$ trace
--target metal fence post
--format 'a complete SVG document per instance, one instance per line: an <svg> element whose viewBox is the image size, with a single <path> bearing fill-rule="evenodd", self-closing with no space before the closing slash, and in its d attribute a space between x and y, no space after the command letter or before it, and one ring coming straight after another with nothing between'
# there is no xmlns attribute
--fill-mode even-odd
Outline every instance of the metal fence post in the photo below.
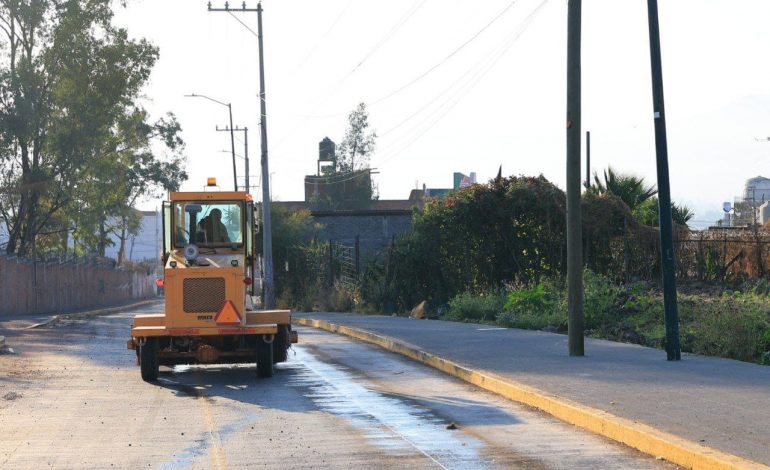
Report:
<svg viewBox="0 0 770 470"><path fill-rule="evenodd" d="M360 235L356 235L355 242L355 264L356 280L358 283L360 276Z"/></svg>

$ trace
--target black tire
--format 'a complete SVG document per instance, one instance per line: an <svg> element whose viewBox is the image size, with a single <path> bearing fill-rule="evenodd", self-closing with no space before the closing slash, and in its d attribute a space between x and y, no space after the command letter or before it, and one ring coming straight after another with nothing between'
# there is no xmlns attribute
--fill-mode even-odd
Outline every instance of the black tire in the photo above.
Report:
<svg viewBox="0 0 770 470"><path fill-rule="evenodd" d="M285 362L288 358L288 350L291 344L290 341L290 325L279 325L277 334L273 342L273 363Z"/></svg>
<svg viewBox="0 0 770 470"><path fill-rule="evenodd" d="M265 342L264 338L270 335L259 335L257 338L256 351L256 355L257 377L266 378L272 377L273 373L273 344Z"/></svg>
<svg viewBox="0 0 770 470"><path fill-rule="evenodd" d="M139 347L139 353L141 376L144 381L155 381L158 379L159 371L158 348L158 342L157 338L146 338L144 345Z"/></svg>

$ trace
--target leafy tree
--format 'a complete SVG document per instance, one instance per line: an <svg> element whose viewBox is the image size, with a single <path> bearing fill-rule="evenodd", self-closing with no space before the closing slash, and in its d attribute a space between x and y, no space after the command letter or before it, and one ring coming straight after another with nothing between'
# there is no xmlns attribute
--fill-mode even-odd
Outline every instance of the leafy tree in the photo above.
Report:
<svg viewBox="0 0 770 470"><path fill-rule="evenodd" d="M137 202L145 198L161 196L160 191L176 191L187 176L183 166L183 154L184 144L179 136L180 126L172 114L152 124L147 124L147 112L137 107L120 118L112 135L105 143L104 152L92 161L87 170L85 184L79 186L72 209L80 208L73 216L77 222L78 229L77 238L83 248L104 256L106 246L111 243L110 235L116 235L120 244L118 251L118 264L122 263L125 251L125 243L128 237L137 234L141 220L140 214L133 209ZM162 160L155 157L154 151L162 147L168 155Z"/></svg>
<svg viewBox="0 0 770 470"><path fill-rule="evenodd" d="M657 191L654 186L645 186L644 179L631 175L617 173L609 166L604 172L604 181L600 180L596 172L594 173L595 191L601 194L606 193L611 193L618 197L627 204L632 211L639 205L656 195Z"/></svg>
<svg viewBox="0 0 770 470"><path fill-rule="evenodd" d="M594 173L595 186L590 189L601 194L610 193L620 198L630 208L635 219L642 224L650 226L658 226L659 222L658 209L658 199L654 196L658 193L654 185L646 186L643 178L616 172L609 166L604 172L604 177L603 181ZM685 227L695 214L689 208L683 205L678 205L672 202L672 220Z"/></svg>
<svg viewBox="0 0 770 470"><path fill-rule="evenodd" d="M415 213L413 220L413 232L400 239L389 256L385 284L392 287L399 307L408 308L422 300L428 300L434 305L440 305L461 292L483 290L516 280L524 283L537 282L542 278L560 272L563 262L563 253L565 214L565 194L545 178L541 177L515 177L495 179L484 185L478 184L463 188L443 198L429 199L422 211Z"/></svg>
<svg viewBox="0 0 770 470"><path fill-rule="evenodd" d="M688 222L693 218L695 214L690 208L685 205L678 205L672 202L672 217L674 222L683 225L688 225Z"/></svg>
<svg viewBox="0 0 770 470"><path fill-rule="evenodd" d="M659 226L659 201L656 197L652 197L636 207L633 212L633 216L641 223L653 227ZM673 222L680 225L687 226L689 221L694 217L694 212L685 205L679 205L672 201L671 208L672 218Z"/></svg>
<svg viewBox="0 0 770 470"><path fill-rule="evenodd" d="M361 102L348 116L348 127L345 133L345 137L337 148L337 158L338 172L351 172L369 167L369 160L376 147L376 132L369 129L368 114L365 103Z"/></svg>
<svg viewBox="0 0 770 470"><path fill-rule="evenodd" d="M175 178L185 178L180 170L181 158L177 152L166 165L154 157L147 139L163 141L172 153L176 152L166 140L178 139L178 125L173 120L154 125L147 123L147 115L136 103L158 55L157 49L145 41L129 39L125 30L112 26L111 0L40 0L36 1L0 0L0 44L7 53L0 63L0 185L0 214L10 233L6 252L26 255L40 233L68 233L74 224L82 242L103 247L106 242L106 221L110 216L124 220L127 227L130 216L129 205L147 194L146 188L154 186L173 187L164 175L175 171ZM66 247L66 236L61 243Z"/></svg>

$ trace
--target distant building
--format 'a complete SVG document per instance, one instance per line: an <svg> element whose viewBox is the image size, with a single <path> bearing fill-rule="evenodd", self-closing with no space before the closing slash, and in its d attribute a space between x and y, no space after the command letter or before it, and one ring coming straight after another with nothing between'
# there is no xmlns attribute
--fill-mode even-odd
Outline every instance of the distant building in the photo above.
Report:
<svg viewBox="0 0 770 470"><path fill-rule="evenodd" d="M746 181L743 196L743 200L750 204L754 207L758 207L770 200L770 179L761 176L757 176Z"/></svg>
<svg viewBox="0 0 770 470"><path fill-rule="evenodd" d="M371 169L364 169L351 172L323 175L306 175L304 181L305 201L322 206L333 207L353 207L364 206L371 200L372 192Z"/></svg>
<svg viewBox="0 0 770 470"><path fill-rule="evenodd" d="M717 228L739 228L751 226L755 224L764 225L770 220L770 179L762 176L757 176L746 181L743 192L741 197L735 198L734 203L726 202L722 205L725 213L723 219L717 221Z"/></svg>
<svg viewBox="0 0 770 470"><path fill-rule="evenodd" d="M477 180L476 173L472 172L467 176L458 172L453 173L454 185L454 190L459 189L465 187L471 186L472 184L476 184Z"/></svg>
<svg viewBox="0 0 770 470"><path fill-rule="evenodd" d="M144 261L159 261L162 248L162 220L159 212L149 211L141 211L142 219L140 227L136 236L128 236L125 246L125 260L137 262ZM105 247L105 256L116 260L120 246L120 238L116 235L110 233L110 240L114 243ZM5 246L8 241L8 233L3 223L0 227L0 252L5 251ZM69 248L73 249L73 241L70 237L69 244Z"/></svg>
<svg viewBox="0 0 770 470"><path fill-rule="evenodd" d="M150 211L141 211L142 219L140 227L136 236L128 236L125 245L125 255L124 259L127 261L139 262L143 261L152 262L159 262L162 248L162 218L160 212ZM109 258L117 259L120 246L120 240L118 236L111 234L110 239L114 244L105 248L105 256Z"/></svg>
<svg viewBox="0 0 770 470"><path fill-rule="evenodd" d="M323 227L318 234L319 239L324 241L329 240L349 246L353 246L358 237L361 255L365 257L380 254L388 247L396 236L410 232L412 227L412 218L413 208L421 206L422 198L417 195L414 199L400 200L371 200L366 206L352 209L321 209L306 201L276 201L272 204L288 211L306 210L310 212L312 219Z"/></svg>
<svg viewBox="0 0 770 470"><path fill-rule="evenodd" d="M459 172L453 172L453 188L428 188L423 184L423 189L424 197L441 197L461 188L467 187L477 183L477 177L476 172L471 172L469 176Z"/></svg>

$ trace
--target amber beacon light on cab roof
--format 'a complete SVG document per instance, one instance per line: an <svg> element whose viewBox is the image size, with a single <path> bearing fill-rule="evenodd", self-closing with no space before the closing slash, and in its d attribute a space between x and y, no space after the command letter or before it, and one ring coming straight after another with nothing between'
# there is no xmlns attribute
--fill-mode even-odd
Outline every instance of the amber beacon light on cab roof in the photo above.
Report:
<svg viewBox="0 0 770 470"><path fill-rule="evenodd" d="M287 310L260 310L256 308L260 301L255 288L255 276L259 276L259 263L255 243L258 229L255 205L250 194L240 191L212 191L217 187L215 178L209 178L203 192L171 192L169 201L163 202L163 246L165 305L165 313L135 315L127 348L136 350L142 378L149 381L158 379L159 365L227 363L256 363L258 377L272 377L274 363L285 361L291 343L297 342L297 334L291 330L291 312Z"/></svg>

